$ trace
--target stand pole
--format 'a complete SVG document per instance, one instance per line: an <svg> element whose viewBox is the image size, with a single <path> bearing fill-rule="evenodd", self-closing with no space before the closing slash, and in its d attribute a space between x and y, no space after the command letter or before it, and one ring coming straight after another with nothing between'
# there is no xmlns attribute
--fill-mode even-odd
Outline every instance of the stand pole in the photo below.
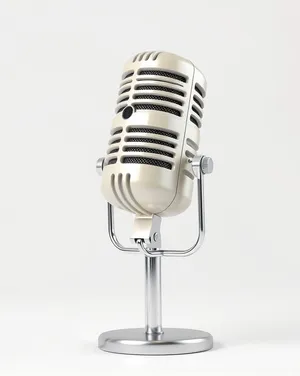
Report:
<svg viewBox="0 0 300 376"><path fill-rule="evenodd" d="M146 320L145 331L147 335L163 334L162 325L161 290L161 257L145 257L145 311L146 315L145 320Z"/></svg>

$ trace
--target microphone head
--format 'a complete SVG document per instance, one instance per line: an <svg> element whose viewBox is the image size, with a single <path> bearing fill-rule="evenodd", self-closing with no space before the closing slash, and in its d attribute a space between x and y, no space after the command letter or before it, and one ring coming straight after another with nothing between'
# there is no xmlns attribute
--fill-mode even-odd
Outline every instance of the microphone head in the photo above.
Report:
<svg viewBox="0 0 300 376"><path fill-rule="evenodd" d="M125 64L119 89L115 116L113 120L109 144L105 158L102 179L102 192L107 201L115 206L138 215L150 215L169 216L176 215L184 211L191 204L194 176L190 160L195 156L199 147L201 122L203 114L203 101L206 91L206 81L203 75L190 61L171 53L165 52L144 52L136 55Z"/></svg>

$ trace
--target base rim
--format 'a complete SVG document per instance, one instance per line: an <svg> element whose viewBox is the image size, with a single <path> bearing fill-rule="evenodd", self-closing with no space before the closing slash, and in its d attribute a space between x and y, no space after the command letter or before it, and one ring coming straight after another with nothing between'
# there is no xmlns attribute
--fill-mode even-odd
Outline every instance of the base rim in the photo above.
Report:
<svg viewBox="0 0 300 376"><path fill-rule="evenodd" d="M131 329L121 329L104 332L98 337L98 347L103 351L121 354L140 355L172 355L196 353L210 350L213 346L213 338L211 334L200 330L175 328L165 328L163 334L158 334L152 335L146 334L144 328L135 328Z"/></svg>

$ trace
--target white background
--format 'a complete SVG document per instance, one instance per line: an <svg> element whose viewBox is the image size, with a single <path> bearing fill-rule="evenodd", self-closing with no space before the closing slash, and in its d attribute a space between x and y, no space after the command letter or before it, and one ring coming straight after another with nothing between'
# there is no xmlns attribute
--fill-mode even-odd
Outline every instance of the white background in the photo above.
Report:
<svg viewBox="0 0 300 376"><path fill-rule="evenodd" d="M300 85L299 3L295 0L276 1L200 0L171 1L31 0L0 0L0 279L0 375L148 375L152 374L177 375L277 374L300 375L299 237L300 135L299 89ZM207 237L203 249L191 258L163 260L164 325L204 329L214 334L215 349L206 353L173 357L150 358L108 354L97 349L97 336L103 331L116 328L144 326L143 256L121 254L110 245L106 230L106 205L100 193L100 179L95 172L95 160L105 153L123 63L134 54L146 50L167 50L191 59L204 73L209 83L202 131L202 151L215 159L215 172L206 178ZM183 246L192 243L195 232L195 205L183 215L164 221L164 246ZM130 215L118 213L118 229L124 242L129 237L132 219Z"/></svg>

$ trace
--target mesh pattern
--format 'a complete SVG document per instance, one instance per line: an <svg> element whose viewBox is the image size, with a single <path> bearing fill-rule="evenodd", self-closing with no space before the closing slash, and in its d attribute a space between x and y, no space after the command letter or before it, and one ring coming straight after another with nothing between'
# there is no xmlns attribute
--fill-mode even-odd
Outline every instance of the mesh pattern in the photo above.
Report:
<svg viewBox="0 0 300 376"><path fill-rule="evenodd" d="M144 164L165 168L171 170L172 168L172 164L168 162L152 158L138 157L124 157L122 161L124 163Z"/></svg>
<svg viewBox="0 0 300 376"><path fill-rule="evenodd" d="M148 143L157 144L173 148L175 148L175 145L166 141L159 140L155 139L140 137L129 137L125 140L128 142L141 142Z"/></svg>
<svg viewBox="0 0 300 376"><path fill-rule="evenodd" d="M178 138L177 135L170 132L157 129L151 128L141 127L133 128L135 127L131 127L128 129L128 133L148 133L161 135L173 138L173 139L177 139Z"/></svg>
<svg viewBox="0 0 300 376"><path fill-rule="evenodd" d="M146 94L136 94L134 97L134 99L151 99L155 100L166 101L177 104L178 105L182 106L183 103L180 101L179 100L168 97L158 95Z"/></svg>
<svg viewBox="0 0 300 376"><path fill-rule="evenodd" d="M180 90L175 89L163 86L157 85L137 85L136 88L136 90L156 90L168 92L179 95L183 97L184 96L184 92Z"/></svg>
<svg viewBox="0 0 300 376"><path fill-rule="evenodd" d="M185 83L187 81L186 77L182 76L182 75L166 71L151 69L142 69L141 71L140 69L139 75L157 75L166 77L178 80Z"/></svg>
<svg viewBox="0 0 300 376"><path fill-rule="evenodd" d="M180 111L166 106L151 104L134 104L135 109L138 110L153 110L165 112L170 113L172 114L180 117L181 115Z"/></svg>
<svg viewBox="0 0 300 376"><path fill-rule="evenodd" d="M172 153L164 151L164 150L148 148L149 147L137 147L131 146L129 147L124 147L124 149L122 150L127 151L138 152L153 153L162 155L172 158L175 156Z"/></svg>
<svg viewBox="0 0 300 376"><path fill-rule="evenodd" d="M193 122L199 129L201 127L201 123L192 115L190 117L190 121Z"/></svg>

